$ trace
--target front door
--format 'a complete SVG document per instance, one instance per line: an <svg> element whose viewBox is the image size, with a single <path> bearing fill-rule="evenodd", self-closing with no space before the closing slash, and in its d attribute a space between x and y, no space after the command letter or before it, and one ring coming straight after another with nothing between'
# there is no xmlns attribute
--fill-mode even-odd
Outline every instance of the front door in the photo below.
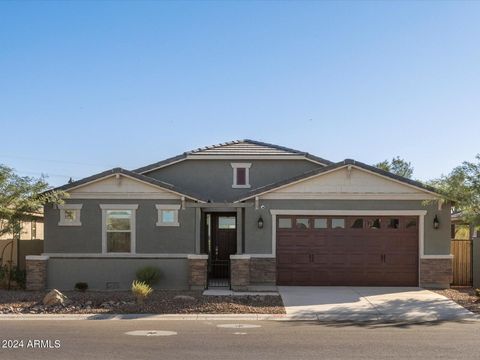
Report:
<svg viewBox="0 0 480 360"><path fill-rule="evenodd" d="M230 267L230 255L235 254L237 250L236 227L236 213L213 213L210 215L211 237L209 249L210 266L209 279L217 283L227 286L230 275L229 269ZM226 282L221 280L227 280L226 284L222 283Z"/></svg>

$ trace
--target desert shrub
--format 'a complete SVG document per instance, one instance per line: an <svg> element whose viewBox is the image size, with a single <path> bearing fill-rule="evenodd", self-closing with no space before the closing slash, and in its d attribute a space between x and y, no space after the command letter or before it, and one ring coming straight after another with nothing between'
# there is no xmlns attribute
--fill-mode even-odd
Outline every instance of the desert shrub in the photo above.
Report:
<svg viewBox="0 0 480 360"><path fill-rule="evenodd" d="M88 289L88 283L84 282L77 282L74 287L75 289L75 290L79 291L84 292Z"/></svg>
<svg viewBox="0 0 480 360"><path fill-rule="evenodd" d="M152 289L147 283L135 280L132 284L131 290L133 294L136 298L138 304L143 304L144 300L151 294L153 290Z"/></svg>
<svg viewBox="0 0 480 360"><path fill-rule="evenodd" d="M150 286L154 285L155 284L159 281L160 277L160 271L157 267L151 266L147 266L140 268L136 273L136 277L138 281L145 283Z"/></svg>
<svg viewBox="0 0 480 360"><path fill-rule="evenodd" d="M11 269L10 275L10 279L16 283L18 287L24 289L26 285L26 271L19 268L19 267L16 266Z"/></svg>

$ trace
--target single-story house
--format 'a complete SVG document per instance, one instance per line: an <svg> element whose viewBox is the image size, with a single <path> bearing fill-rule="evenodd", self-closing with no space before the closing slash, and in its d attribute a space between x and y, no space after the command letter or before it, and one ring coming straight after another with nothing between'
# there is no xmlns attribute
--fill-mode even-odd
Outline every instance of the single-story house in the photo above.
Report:
<svg viewBox="0 0 480 360"><path fill-rule="evenodd" d="M71 289L76 282L87 282L90 289L124 289L129 288L137 270L147 265L159 267L162 275L157 287L176 289L200 289L217 286L230 286L234 289L265 289L280 285L328 285L449 287L452 275L452 256L450 252L450 204L444 203L434 189L420 183L350 159L335 163L308 153L276 145L250 140L241 140L198 149L131 171L116 168L61 186L70 196L63 206L45 205L45 252L42 256L28 258L28 288L48 288Z"/></svg>

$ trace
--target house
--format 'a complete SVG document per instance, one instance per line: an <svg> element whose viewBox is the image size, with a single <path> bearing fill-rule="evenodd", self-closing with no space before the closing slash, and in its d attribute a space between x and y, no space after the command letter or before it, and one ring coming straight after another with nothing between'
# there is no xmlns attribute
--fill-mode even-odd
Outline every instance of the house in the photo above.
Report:
<svg viewBox="0 0 480 360"><path fill-rule="evenodd" d="M25 269L25 256L30 255L41 254L43 251L43 234L44 230L43 217L43 212L35 212L37 213L26 214L21 221L20 225L21 229L19 234L5 233L0 234L0 266L18 266L21 270ZM0 233L2 229L2 222L0 219Z"/></svg>
<svg viewBox="0 0 480 360"><path fill-rule="evenodd" d="M335 163L298 150L251 140L241 140L198 149L131 171L115 168L60 187L71 195L64 206L45 205L45 253L41 256L28 258L28 288L48 288L71 289L77 281L87 282L91 289L128 289L138 269L147 265L157 266L163 273L158 288L195 289L218 286L230 286L234 289L265 289L280 285L358 285L448 287L452 277L452 257L450 253L450 205L441 201L435 190L422 184L350 159Z"/></svg>

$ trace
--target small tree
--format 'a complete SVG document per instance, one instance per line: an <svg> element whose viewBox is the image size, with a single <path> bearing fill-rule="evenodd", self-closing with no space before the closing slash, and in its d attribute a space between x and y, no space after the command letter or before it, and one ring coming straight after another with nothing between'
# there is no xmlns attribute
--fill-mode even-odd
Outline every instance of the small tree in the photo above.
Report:
<svg viewBox="0 0 480 360"><path fill-rule="evenodd" d="M394 174L408 178L412 177L414 169L411 163L397 156L391 159L391 161L385 160L381 162L374 165L376 167Z"/></svg>
<svg viewBox="0 0 480 360"><path fill-rule="evenodd" d="M475 225L480 224L480 153L475 158L475 162L469 162L465 161L461 165L454 168L451 173L438 179L431 181L430 184L435 187L447 200L450 199L454 201L454 210L461 211L463 219L468 223Z"/></svg>
<svg viewBox="0 0 480 360"><path fill-rule="evenodd" d="M46 192L49 187L44 177L39 178L23 177L15 174L14 170L4 165L0 165L0 235L8 234L12 234L18 249L22 220L39 211L45 203L50 203L61 204L66 196L66 193L59 191L52 191Z"/></svg>

